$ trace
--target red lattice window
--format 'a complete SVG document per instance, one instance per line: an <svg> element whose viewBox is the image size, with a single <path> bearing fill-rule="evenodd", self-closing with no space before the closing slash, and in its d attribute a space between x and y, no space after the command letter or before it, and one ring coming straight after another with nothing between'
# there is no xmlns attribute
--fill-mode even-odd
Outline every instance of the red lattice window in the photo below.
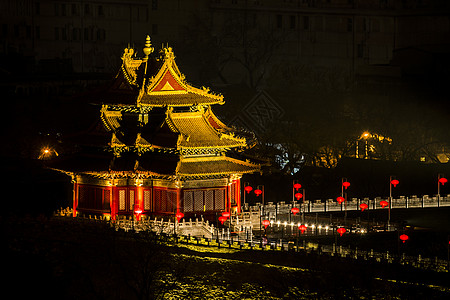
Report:
<svg viewBox="0 0 450 300"><path fill-rule="evenodd" d="M191 191L184 191L183 204L183 208L184 212L192 212L193 210L193 192Z"/></svg>
<svg viewBox="0 0 450 300"><path fill-rule="evenodd" d="M151 210L151 190L147 189L144 189L143 194L144 206L144 210L148 211Z"/></svg>

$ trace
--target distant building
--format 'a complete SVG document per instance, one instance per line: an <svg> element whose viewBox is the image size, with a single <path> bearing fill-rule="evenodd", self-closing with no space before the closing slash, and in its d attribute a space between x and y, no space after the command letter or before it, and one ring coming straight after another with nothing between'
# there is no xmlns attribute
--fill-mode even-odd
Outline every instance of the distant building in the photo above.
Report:
<svg viewBox="0 0 450 300"><path fill-rule="evenodd" d="M449 9L450 2L441 0L236 0L186 1L177 0L87 1L23 0L0 1L1 28L0 33L0 55L16 52L26 57L34 58L37 69L42 72L59 72L64 71L114 73L117 67L115 59L122 49L122 43L127 40L132 47L136 38L150 33L156 45L163 42L179 44L190 38L189 30L206 31L222 48L235 54L234 58L242 58L243 50L251 52L259 40L269 47L265 52L276 60L295 60L302 64L317 66L334 66L348 69L356 74L397 76L401 74L401 66L390 65L396 50L411 47L427 45L428 49L436 44L447 44L450 33ZM242 79L233 71L242 66L234 62L224 60L218 63L230 65L224 69L229 81ZM262 41L258 31L266 31ZM271 43L277 43L276 47L270 47Z"/></svg>

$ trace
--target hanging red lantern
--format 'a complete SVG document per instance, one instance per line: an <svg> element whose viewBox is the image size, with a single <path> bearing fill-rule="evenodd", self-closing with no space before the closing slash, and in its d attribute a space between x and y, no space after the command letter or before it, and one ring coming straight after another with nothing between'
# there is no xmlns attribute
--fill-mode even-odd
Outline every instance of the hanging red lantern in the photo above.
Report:
<svg viewBox="0 0 450 300"><path fill-rule="evenodd" d="M395 187L397 187L395 186L399 184L399 182L397 179L393 179L391 182L391 184Z"/></svg>
<svg viewBox="0 0 450 300"><path fill-rule="evenodd" d="M257 195L255 196L258 196L262 194L262 190L258 189L257 189L255 191L254 189L254 193Z"/></svg>
<svg viewBox="0 0 450 300"><path fill-rule="evenodd" d="M298 227L301 232L302 235L306 230L308 228L306 226L302 224L303 225L301 225Z"/></svg>
<svg viewBox="0 0 450 300"><path fill-rule="evenodd" d="M299 213L300 210L298 209L300 208L294 207L291 209L291 211L294 215L294 216L298 213Z"/></svg>
<svg viewBox="0 0 450 300"><path fill-rule="evenodd" d="M294 195L297 200L297 201L301 199L303 196L301 193L295 193L295 195Z"/></svg>
<svg viewBox="0 0 450 300"><path fill-rule="evenodd" d="M337 231L340 235L341 237L346 231L347 230L343 227L341 227L337 229Z"/></svg>
<svg viewBox="0 0 450 300"><path fill-rule="evenodd" d="M138 206L136 206L135 209L135 214L139 215L143 212L141 208Z"/></svg>
<svg viewBox="0 0 450 300"><path fill-rule="evenodd" d="M301 184L297 183L296 183L292 186L294 187L296 191L301 188Z"/></svg>
<svg viewBox="0 0 450 300"><path fill-rule="evenodd" d="M264 229L268 228L266 227L270 225L270 221L268 220L262 220L262 225L266 228Z"/></svg>
<svg viewBox="0 0 450 300"><path fill-rule="evenodd" d="M345 189L346 189L350 186L350 182L346 181L345 180L342 184Z"/></svg>
<svg viewBox="0 0 450 300"><path fill-rule="evenodd" d="M439 180L439 184L440 182L443 186L448 180L446 178L442 177L440 178L439 178L438 182Z"/></svg>
<svg viewBox="0 0 450 300"><path fill-rule="evenodd" d="M337 197L337 202L340 204L345 201L345 198L340 196L341 197Z"/></svg>
<svg viewBox="0 0 450 300"><path fill-rule="evenodd" d="M409 236L405 234L401 234L403 235L400 235L399 239L403 241L401 242L405 243L409 238Z"/></svg>
<svg viewBox="0 0 450 300"><path fill-rule="evenodd" d="M245 186L244 189L247 193L248 194L254 189L249 185L247 186Z"/></svg>
<svg viewBox="0 0 450 300"><path fill-rule="evenodd" d="M389 203L387 201L383 200L379 202L381 203L380 204L382 207L383 208L387 206L388 206Z"/></svg>
<svg viewBox="0 0 450 300"><path fill-rule="evenodd" d="M222 226L227 219L226 217L222 216L221 216L217 219L221 222Z"/></svg>
<svg viewBox="0 0 450 300"><path fill-rule="evenodd" d="M224 211L222 214L223 217L228 218L230 217L230 212Z"/></svg>
<svg viewBox="0 0 450 300"><path fill-rule="evenodd" d="M185 215L181 212L178 212L176 213L176 217L178 221L179 222L184 216Z"/></svg>
<svg viewBox="0 0 450 300"><path fill-rule="evenodd" d="M361 203L360 206L361 210L363 211L368 208L368 205L365 203Z"/></svg>

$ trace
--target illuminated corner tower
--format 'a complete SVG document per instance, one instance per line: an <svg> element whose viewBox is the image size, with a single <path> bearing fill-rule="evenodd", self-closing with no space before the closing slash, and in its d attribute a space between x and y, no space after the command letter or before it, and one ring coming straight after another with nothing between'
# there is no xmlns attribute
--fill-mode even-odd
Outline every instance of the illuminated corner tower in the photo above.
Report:
<svg viewBox="0 0 450 300"><path fill-rule="evenodd" d="M69 175L73 181L73 214L98 214L109 215L113 220L120 216L128 216L139 210L142 216L167 215L182 211L186 216L197 214L212 219L216 212L229 211L240 211L240 179L243 174L261 171L261 165L245 158L245 150L255 145L256 141L253 134L246 132L238 132L222 123L211 110L213 105L224 104L223 96L212 92L207 87L197 88L190 85L178 68L172 48L165 47L155 56L148 35L141 58L137 58L133 48L125 48L122 58L123 63L117 75L107 87L90 95L101 104L100 119L94 129L77 138L77 151L69 155L61 155L52 167Z"/></svg>

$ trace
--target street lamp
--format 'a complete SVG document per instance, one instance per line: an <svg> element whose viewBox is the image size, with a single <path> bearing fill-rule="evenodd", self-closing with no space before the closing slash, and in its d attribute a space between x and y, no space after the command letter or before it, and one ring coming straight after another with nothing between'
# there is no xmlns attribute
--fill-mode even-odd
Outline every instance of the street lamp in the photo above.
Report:
<svg viewBox="0 0 450 300"><path fill-rule="evenodd" d="M295 214L293 210L294 208L294 204L296 198L298 202L303 195L297 191L302 187L301 184L297 181L299 180L293 180L292 200L292 207L291 212L294 213L294 217L296 213ZM289 221L291 218L289 214L289 216Z"/></svg>
<svg viewBox="0 0 450 300"><path fill-rule="evenodd" d="M442 174L438 174L438 184L437 182L438 187L437 198L437 204L439 208L440 205L440 187L441 183L443 185L448 181L445 177L444 178Z"/></svg>
<svg viewBox="0 0 450 300"><path fill-rule="evenodd" d="M250 186L248 182L244 182L244 191L245 189L244 196L244 206L245 208L246 198L246 194L248 194L253 190L252 186Z"/></svg>
<svg viewBox="0 0 450 300"><path fill-rule="evenodd" d="M264 196L264 185L259 185L261 186L257 186L257 187L254 191L254 192L258 198L261 194L262 198L262 214L261 211L261 207L260 210L260 223L262 219L262 215L265 215L265 211Z"/></svg>
<svg viewBox="0 0 450 300"><path fill-rule="evenodd" d="M392 192L392 186L396 187L399 183L400 182L396 179L393 179L393 176L390 176L390 193L388 207L388 229L389 231L390 223L391 210Z"/></svg>
<svg viewBox="0 0 450 300"><path fill-rule="evenodd" d="M349 183L346 178L342 178L341 183L341 197L344 198L344 205L345 209L344 218L344 223L346 223L347 213L347 192L344 193L344 189L347 190L347 189L350 185L350 181Z"/></svg>

